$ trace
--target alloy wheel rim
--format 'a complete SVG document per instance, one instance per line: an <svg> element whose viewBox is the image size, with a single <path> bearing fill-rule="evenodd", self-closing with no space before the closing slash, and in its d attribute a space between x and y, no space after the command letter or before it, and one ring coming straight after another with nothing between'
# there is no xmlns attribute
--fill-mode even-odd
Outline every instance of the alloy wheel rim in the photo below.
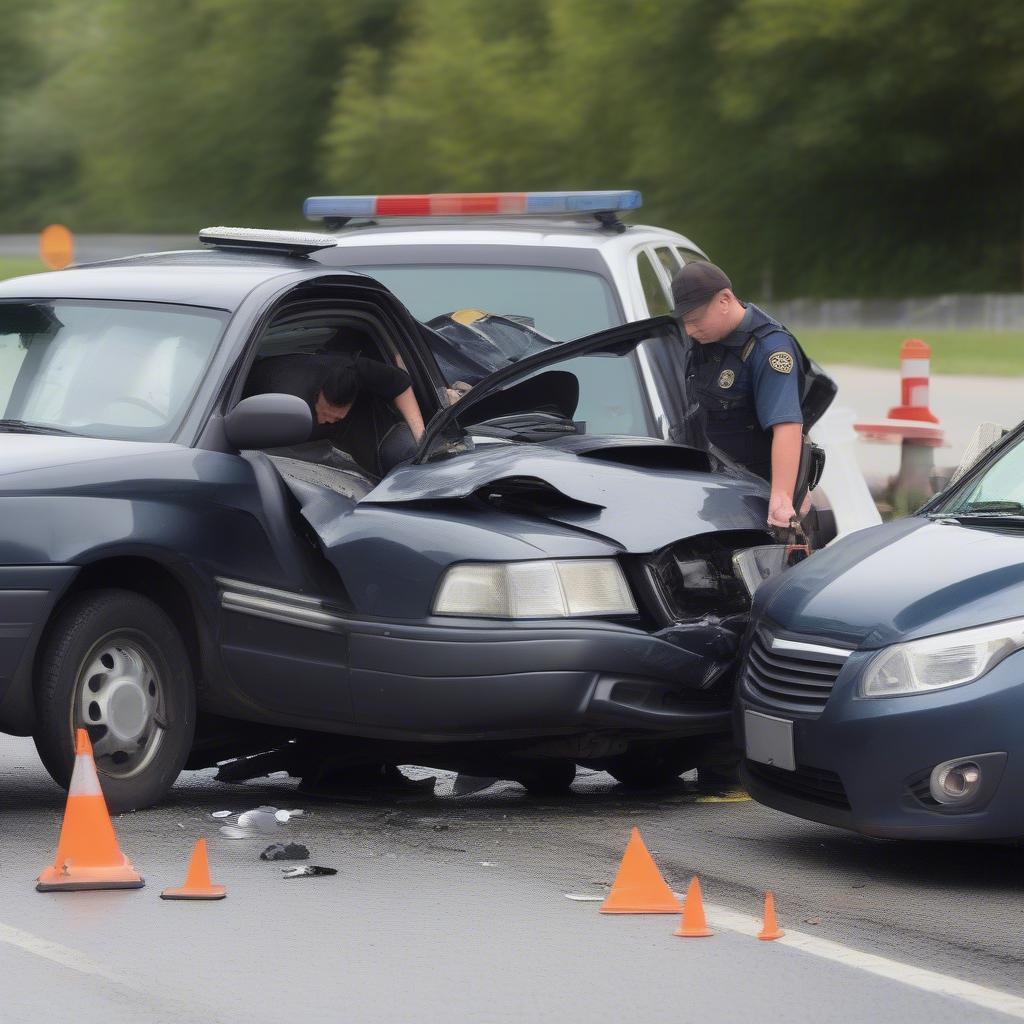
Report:
<svg viewBox="0 0 1024 1024"><path fill-rule="evenodd" d="M98 771L113 778L130 778L145 770L162 744L167 729L164 688L151 656L140 642L123 634L110 634L97 642L83 660L76 682L72 713L72 730L84 728L88 731Z"/></svg>

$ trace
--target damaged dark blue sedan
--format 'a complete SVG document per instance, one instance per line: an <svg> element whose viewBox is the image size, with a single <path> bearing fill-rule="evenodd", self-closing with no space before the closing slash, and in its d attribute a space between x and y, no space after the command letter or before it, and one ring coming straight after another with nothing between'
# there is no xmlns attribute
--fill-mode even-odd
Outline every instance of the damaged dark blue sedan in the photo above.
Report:
<svg viewBox="0 0 1024 1024"><path fill-rule="evenodd" d="M0 294L0 730L33 737L46 768L61 786L69 781L76 727L89 730L108 801L115 810L145 806L163 798L182 769L272 755L297 775L328 754L337 764L419 763L517 779L535 791L568 786L579 763L607 769L627 783L652 784L727 755L733 676L750 600L733 560L736 553L774 543L766 528L766 485L710 453L684 409L673 434L685 443L610 434L600 424L622 418L640 346L655 359L677 359L683 338L668 317L632 324L506 361L453 405L433 352L442 342L376 280L320 263L317 249L334 241L280 233L212 232L205 250L144 256L5 282ZM396 462L386 447L397 413L383 402L375 414L376 464L362 466L328 443L310 442L311 408L292 394L244 394L259 361L285 353L319 352L339 337L365 357L405 366L428 427L415 453Z"/></svg>

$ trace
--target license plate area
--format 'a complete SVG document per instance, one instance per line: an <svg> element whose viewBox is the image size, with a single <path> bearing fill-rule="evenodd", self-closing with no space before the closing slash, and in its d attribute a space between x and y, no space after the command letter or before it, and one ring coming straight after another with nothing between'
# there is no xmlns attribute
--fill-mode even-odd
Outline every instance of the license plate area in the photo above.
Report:
<svg viewBox="0 0 1024 1024"><path fill-rule="evenodd" d="M747 758L777 768L794 772L796 768L792 721L747 710L745 714L745 745Z"/></svg>

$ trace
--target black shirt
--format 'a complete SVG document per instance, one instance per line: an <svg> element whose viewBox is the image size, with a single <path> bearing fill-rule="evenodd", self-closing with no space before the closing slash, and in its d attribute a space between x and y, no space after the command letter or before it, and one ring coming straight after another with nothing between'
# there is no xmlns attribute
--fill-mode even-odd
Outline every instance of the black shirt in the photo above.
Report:
<svg viewBox="0 0 1024 1024"><path fill-rule="evenodd" d="M377 475L376 455L378 442L395 418L380 407L411 387L410 375L398 367L358 355L290 353L266 358L257 362L250 373L245 390L246 395L269 393L291 394L303 399L310 407L313 418L311 441L328 440L336 447L346 452L368 471ZM325 377L340 364L349 364L356 379L356 395L347 416L335 423L317 423L316 404Z"/></svg>

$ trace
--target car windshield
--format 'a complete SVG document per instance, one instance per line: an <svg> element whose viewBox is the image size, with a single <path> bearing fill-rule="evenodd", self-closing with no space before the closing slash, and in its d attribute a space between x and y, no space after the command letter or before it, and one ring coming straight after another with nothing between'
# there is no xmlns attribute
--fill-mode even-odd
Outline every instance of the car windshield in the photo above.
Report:
<svg viewBox="0 0 1024 1024"><path fill-rule="evenodd" d="M950 501L940 506L936 514L956 516L1024 518L1024 435L1022 435L983 473Z"/></svg>
<svg viewBox="0 0 1024 1024"><path fill-rule="evenodd" d="M38 429L116 439L165 441L173 438L208 366L228 315L221 311L163 304L58 299L41 302L0 302L0 429Z"/></svg>
<svg viewBox="0 0 1024 1024"><path fill-rule="evenodd" d="M609 282L596 273L555 267L495 266L451 265L365 266L357 268L383 283L399 297L416 318L424 322L454 310L473 308L496 314L529 317L537 331L557 341L566 341L587 336L620 324L622 320Z"/></svg>

